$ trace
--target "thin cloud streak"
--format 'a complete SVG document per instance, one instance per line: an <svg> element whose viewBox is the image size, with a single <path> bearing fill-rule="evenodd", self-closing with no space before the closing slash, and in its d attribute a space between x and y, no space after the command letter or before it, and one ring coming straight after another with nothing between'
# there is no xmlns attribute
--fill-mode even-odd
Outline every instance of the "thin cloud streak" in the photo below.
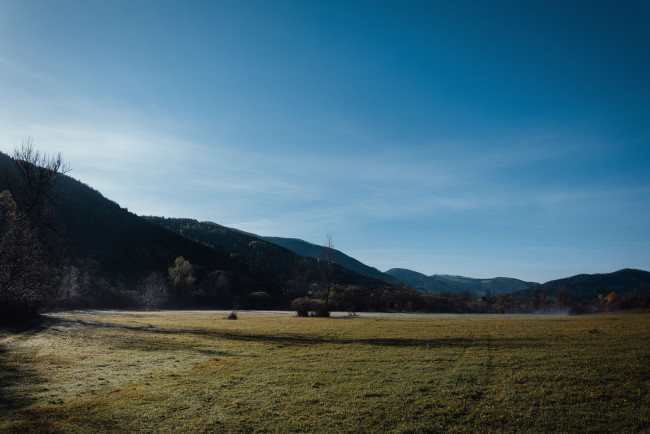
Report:
<svg viewBox="0 0 650 434"><path fill-rule="evenodd" d="M270 152L256 152L255 158L234 150L235 145L212 148L136 128L114 114L118 109L100 108L85 101L68 105L80 110L95 113L94 117L79 125L59 123L55 112L40 117L54 119L55 123L22 125L40 145L50 149L59 144L58 148L78 162L75 173L83 180L109 195L116 194L130 208L140 212L137 205L145 195L157 195L162 202L164 195L187 191L200 191L227 204L229 195L262 195L283 202L301 202L319 198L324 206L337 210L326 214L353 215L363 218L379 214L387 218L404 218L448 211L459 212L525 204L531 201L512 191L500 195L471 193L465 190L503 168L562 156L561 147L527 150L510 144L507 148L513 152L488 153L481 151L461 159L456 151L438 160L433 155L429 158L392 151L377 158L365 156L330 156L315 159ZM4 125L9 132L7 141L16 141L21 116L16 116ZM350 197L339 199L337 190L331 185L345 184ZM561 198L548 195L540 200L548 206ZM147 181L132 182L140 173L147 173ZM170 173L180 175L173 184L168 180ZM467 145L460 148L480 149L475 145ZM129 202L128 194L139 198ZM155 120L149 120L143 124L156 124ZM107 120L102 123L96 123L99 118ZM124 180L121 186L115 178ZM177 170L182 166L191 170ZM40 107L46 111L47 103Z"/></svg>
<svg viewBox="0 0 650 434"><path fill-rule="evenodd" d="M45 151L61 150L72 159L73 174L110 196L115 193L129 208L141 213L151 213L136 207L144 196L149 196L149 203L162 202L168 194L174 196L187 191L200 192L227 205L231 195L251 195L252 202L264 196L271 213L275 212L272 202L294 202L298 208L303 200L314 206L316 199L325 209L307 214L324 216L333 223L339 218L373 218L379 215L387 219L406 218L445 212L463 212L541 204L548 207L583 199L620 195L620 191L604 192L600 190L532 193L509 186L502 191L494 190L477 194L469 187L503 167L557 157L560 152L522 152L506 159L488 157L481 153L473 157L429 162L410 156L382 159L332 157L328 159L294 158L282 153L257 153L256 158L250 158L244 153L235 151L234 146L208 147L125 125L109 123L88 125L52 124L23 126ZM3 124L5 143L17 135L14 118ZM348 197L339 198L330 185L344 183L348 189ZM297 224L304 215L289 220ZM214 221L221 217L215 209ZM140 173L147 173L147 178L139 178ZM172 181L169 174L177 174ZM137 199L129 201L129 194ZM193 205L187 202L187 210ZM107 119L116 119L108 114Z"/></svg>

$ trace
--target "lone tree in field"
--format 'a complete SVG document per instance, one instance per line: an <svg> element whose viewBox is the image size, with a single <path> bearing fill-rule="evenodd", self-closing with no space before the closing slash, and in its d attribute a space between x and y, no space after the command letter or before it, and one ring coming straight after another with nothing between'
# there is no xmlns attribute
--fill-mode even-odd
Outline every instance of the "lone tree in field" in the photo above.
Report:
<svg viewBox="0 0 650 434"><path fill-rule="evenodd" d="M58 257L56 253L56 230L53 217L59 200L59 193L55 187L57 180L68 170L64 165L60 154L50 157L33 149L31 141L28 141L14 151L13 163L5 167L0 176L1 187L0 200L0 321L7 322L26 321L36 315L40 306L56 289L56 270L58 266Z"/></svg>
<svg viewBox="0 0 650 434"><path fill-rule="evenodd" d="M323 266L323 278L325 286L325 301L323 311L320 312L321 316L329 316L329 300L334 274L334 246L332 240L332 236L328 233L326 243L324 247L323 255L324 257L322 262Z"/></svg>

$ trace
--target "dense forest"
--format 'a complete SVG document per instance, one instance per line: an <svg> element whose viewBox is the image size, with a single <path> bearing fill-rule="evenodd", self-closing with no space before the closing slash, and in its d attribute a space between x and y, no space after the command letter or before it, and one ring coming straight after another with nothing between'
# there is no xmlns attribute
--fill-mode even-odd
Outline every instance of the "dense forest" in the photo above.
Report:
<svg viewBox="0 0 650 434"><path fill-rule="evenodd" d="M601 275L581 275L541 285L507 278L487 279L470 279L457 276L426 276L407 270L394 269L383 273L333 249L332 245L318 246L294 239L262 238L213 223L193 220L137 216L102 196L100 192L66 175L67 169L60 156L47 156L36 151L28 143L17 149L13 158L0 153L0 322L31 318L43 309L104 308L157 309L161 308L294 309L301 315L327 315L330 310L416 312L530 312L573 308L575 313L638 307L647 308L650 290L650 273L638 270L627 270Z"/></svg>

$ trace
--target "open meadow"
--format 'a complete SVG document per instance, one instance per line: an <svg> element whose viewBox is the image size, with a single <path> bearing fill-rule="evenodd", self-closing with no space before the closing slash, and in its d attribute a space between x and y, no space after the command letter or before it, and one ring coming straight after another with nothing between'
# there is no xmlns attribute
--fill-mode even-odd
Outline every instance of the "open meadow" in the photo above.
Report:
<svg viewBox="0 0 650 434"><path fill-rule="evenodd" d="M49 431L59 432L142 431L212 432L217 431L364 431L644 431L650 430L650 314L572 317L476 316L367 316L352 318L299 318L291 315L240 313L238 320L227 320L224 313L199 312L72 312L47 315L43 324L23 331L0 330L0 432Z"/></svg>

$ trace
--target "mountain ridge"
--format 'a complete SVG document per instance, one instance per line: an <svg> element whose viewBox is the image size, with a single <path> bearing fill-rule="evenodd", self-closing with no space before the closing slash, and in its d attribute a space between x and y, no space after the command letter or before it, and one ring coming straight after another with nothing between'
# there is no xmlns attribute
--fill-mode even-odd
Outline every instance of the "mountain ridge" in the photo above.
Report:
<svg viewBox="0 0 650 434"><path fill-rule="evenodd" d="M625 268L610 273L580 274L546 282L540 286L545 290L547 296L556 297L558 290L562 287L566 289L576 302L590 301L598 298L599 295L606 296L611 292L615 292L620 296L629 296L636 293L646 292L650 292L650 272L637 269ZM517 296L532 297L533 288L532 287L511 294Z"/></svg>
<svg viewBox="0 0 650 434"><path fill-rule="evenodd" d="M536 282L528 282L513 278L503 277L497 277L484 279L470 278L462 276L457 276L438 274L429 276L412 270L401 268L393 268L385 272L400 281L422 291L435 293L448 292L455 293L465 291L473 292L482 295L488 291L494 295L526 289L537 284Z"/></svg>
<svg viewBox="0 0 650 434"><path fill-rule="evenodd" d="M235 254L254 267L272 268L282 273L284 281L288 281L291 277L297 262L302 256L283 246L270 242L259 236L227 227L213 222L196 220L187 218L170 218L150 216L144 217L148 220L203 244L205 244L225 253ZM363 275L336 262L336 268L335 272L336 282L342 284L357 283L361 281L372 286L380 285L381 279ZM318 262L319 258L307 257L310 268L310 278L313 282L319 279L321 270ZM273 265L282 262L281 266Z"/></svg>
<svg viewBox="0 0 650 434"><path fill-rule="evenodd" d="M297 238L292 238L268 236L258 236L259 238L288 249L301 256L306 257L311 257L317 259L322 259L324 252L324 246L320 246ZM354 258L334 248L334 261L342 266L359 274L387 281L392 281L396 280L392 276L388 275L373 267L369 266Z"/></svg>

